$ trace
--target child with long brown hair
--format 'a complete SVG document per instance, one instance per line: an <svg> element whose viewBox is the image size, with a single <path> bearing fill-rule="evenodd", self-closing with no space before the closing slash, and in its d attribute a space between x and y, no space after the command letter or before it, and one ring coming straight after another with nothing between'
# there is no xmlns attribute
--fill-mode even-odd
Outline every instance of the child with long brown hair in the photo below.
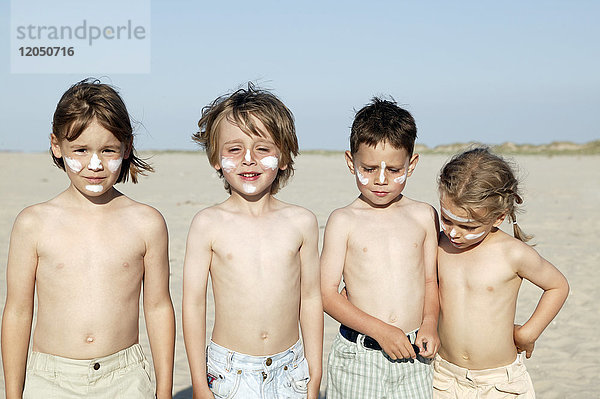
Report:
<svg viewBox="0 0 600 399"><path fill-rule="evenodd" d="M443 167L438 180L440 200L441 235L438 250L438 268L440 299L439 332L441 347L434 363L434 398L535 398L533 385L524 365L521 352L525 352L527 359L531 356L536 340L562 307L569 290L567 281L560 271L525 243L532 237L526 235L517 224L517 206L523 202L514 172L507 162L485 148L476 148L457 155ZM534 312L523 326L514 324L518 292L523 279L527 279L544 291ZM498 228L507 216L512 223L514 238Z"/></svg>

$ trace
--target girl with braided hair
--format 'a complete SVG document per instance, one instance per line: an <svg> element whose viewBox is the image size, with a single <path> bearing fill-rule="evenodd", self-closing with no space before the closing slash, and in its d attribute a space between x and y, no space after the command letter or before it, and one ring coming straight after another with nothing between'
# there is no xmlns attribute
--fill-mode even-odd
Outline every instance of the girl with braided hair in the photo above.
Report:
<svg viewBox="0 0 600 399"><path fill-rule="evenodd" d="M440 302L439 333L441 347L434 361L434 398L535 398L533 385L523 362L523 353L530 359L536 340L556 315L566 299L569 289L567 281L560 271L524 242L532 238L523 232L517 223L517 206L523 202L518 189L518 182L510 165L503 159L484 148L475 148L455 156L443 167L438 180L441 225L443 232L440 236L438 251L438 270ZM527 322L522 325L514 324L518 292L523 279L527 279L544 291L535 310ZM507 217L512 224L514 238L498 228Z"/></svg>

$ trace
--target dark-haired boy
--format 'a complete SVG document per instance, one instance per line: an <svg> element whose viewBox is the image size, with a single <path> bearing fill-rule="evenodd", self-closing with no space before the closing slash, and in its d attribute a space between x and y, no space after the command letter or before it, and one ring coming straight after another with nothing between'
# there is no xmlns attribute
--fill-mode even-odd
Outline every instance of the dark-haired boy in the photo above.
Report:
<svg viewBox="0 0 600 399"><path fill-rule="evenodd" d="M360 196L346 207L335 210L328 220L321 259L321 288L325 311L342 324L334 340L328 363L327 399L412 398L431 398L432 390L430 358L436 353L439 343L436 330L439 307L436 276L437 216L433 206L404 197L402 192L418 161L418 154L413 154L416 126L412 115L392 102L376 98L357 113L351 129L351 150L346 152L346 160L351 173L355 175ZM340 294L339 285L343 276L346 291Z"/></svg>

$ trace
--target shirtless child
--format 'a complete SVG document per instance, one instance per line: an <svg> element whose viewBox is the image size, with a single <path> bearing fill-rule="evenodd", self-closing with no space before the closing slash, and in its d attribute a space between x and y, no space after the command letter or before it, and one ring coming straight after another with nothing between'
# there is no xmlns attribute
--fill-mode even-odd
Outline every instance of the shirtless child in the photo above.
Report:
<svg viewBox="0 0 600 399"><path fill-rule="evenodd" d="M166 225L160 213L149 206L133 201L112 187L130 178L135 184L138 175L153 169L134 153L131 121L121 97L110 86L88 79L76 84L64 93L54 113L51 150L54 163L66 172L71 184L65 191L49 201L26 208L18 215L12 231L7 268L7 294L2 323L2 354L7 398L40 398L45 397L70 398L155 398L171 398L174 343L174 314L169 292L169 270ZM149 366L139 344L139 299L142 288L144 312L156 375L156 392L151 383ZM27 356L33 315L35 290L37 291L38 307L31 354L27 362Z"/></svg>
<svg viewBox="0 0 600 399"><path fill-rule="evenodd" d="M413 154L416 128L412 115L392 102L376 98L357 113L351 129L350 146L352 151L346 152L346 160L351 173L355 175L360 196L348 206L334 211L328 220L321 259L321 275L324 310L341 324L340 333L335 337L329 358L327 399L412 398L431 398L431 358L436 353L439 342L437 335L438 300L436 271L437 219L435 210L429 205L403 196L402 192L418 161L418 154ZM339 294L339 286L343 275L346 292Z"/></svg>
<svg viewBox="0 0 600 399"><path fill-rule="evenodd" d="M530 238L522 232L516 221L517 205L523 203L518 191L518 182L510 166L501 158L491 153L485 148L477 148L458 155L445 165L439 177L440 217L443 230L439 244L438 265L440 292L440 314L439 329L441 348L434 362L434 398L498 398L535 398L534 389L519 352L525 352L527 359L531 356L536 340L562 307L569 290L565 276L524 242ZM514 325L518 292L523 279L527 279L545 291L529 320L522 326ZM512 221L514 238L498 228L507 216Z"/></svg>
<svg viewBox="0 0 600 399"><path fill-rule="evenodd" d="M193 220L189 232L184 266L183 329L195 398L244 398L318 398L321 375L323 315L319 285L318 228L315 216L306 209L279 201L273 196L293 173L293 155L297 155L298 147L292 114L282 102L270 93L256 89L250 84L247 90L241 89L228 96L221 97L205 108L198 124L201 129L193 138L205 148L210 163L224 179L230 197L222 203L200 211ZM211 340L206 350L206 294L209 273L211 278L215 304L215 322ZM299 340L299 321L303 340Z"/></svg>

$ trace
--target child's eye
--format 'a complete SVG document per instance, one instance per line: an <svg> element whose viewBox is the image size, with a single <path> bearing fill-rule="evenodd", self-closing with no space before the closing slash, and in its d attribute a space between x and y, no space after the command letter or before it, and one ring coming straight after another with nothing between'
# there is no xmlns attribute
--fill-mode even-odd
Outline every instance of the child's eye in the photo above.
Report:
<svg viewBox="0 0 600 399"><path fill-rule="evenodd" d="M270 150L269 148L265 147L259 147L258 146L257 151L264 152L269 152Z"/></svg>
<svg viewBox="0 0 600 399"><path fill-rule="evenodd" d="M73 152L75 153L82 154L86 152L86 150L82 148L77 148L79 149L74 149Z"/></svg>
<svg viewBox="0 0 600 399"><path fill-rule="evenodd" d="M375 169L376 168L371 168L363 167L363 170L368 173L370 173L374 171Z"/></svg>
<svg viewBox="0 0 600 399"><path fill-rule="evenodd" d="M233 148L229 148L227 151L231 153L235 153L240 151L242 149L239 147L231 147Z"/></svg>
<svg viewBox="0 0 600 399"><path fill-rule="evenodd" d="M389 171L392 173L397 173L401 170L394 168L388 168L388 172Z"/></svg>

